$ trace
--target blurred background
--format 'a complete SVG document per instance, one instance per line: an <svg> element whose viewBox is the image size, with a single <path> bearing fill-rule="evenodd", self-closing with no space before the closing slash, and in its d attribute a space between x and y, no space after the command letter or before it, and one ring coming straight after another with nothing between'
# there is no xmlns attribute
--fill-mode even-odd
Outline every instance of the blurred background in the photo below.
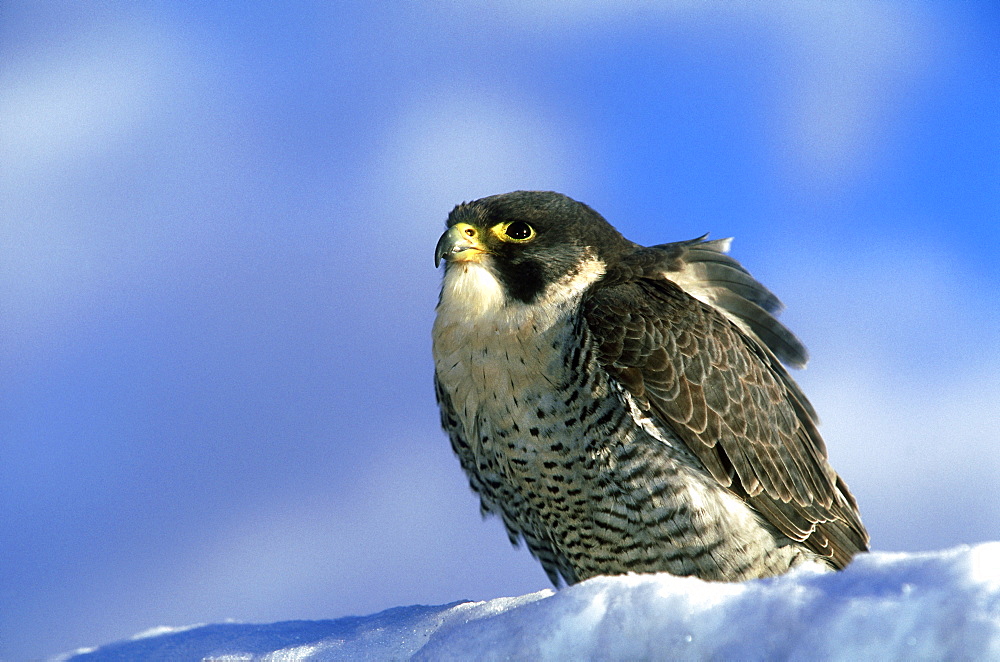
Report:
<svg viewBox="0 0 1000 662"><path fill-rule="evenodd" d="M432 391L429 335L439 280L431 254L448 212L458 202L513 189L555 189L592 205L631 239L643 243L735 235L733 254L786 302L784 320L812 350L810 367L796 376L820 413L833 464L856 493L876 550L930 550L1000 538L1000 89L1000 9L995 2L912 1L750 2L568 0L234 3L4 1L0 22L0 659L25 659L122 638L156 625L332 618L404 605L517 595L547 587L543 571L524 550L511 549L498 521L484 521L439 425Z"/></svg>

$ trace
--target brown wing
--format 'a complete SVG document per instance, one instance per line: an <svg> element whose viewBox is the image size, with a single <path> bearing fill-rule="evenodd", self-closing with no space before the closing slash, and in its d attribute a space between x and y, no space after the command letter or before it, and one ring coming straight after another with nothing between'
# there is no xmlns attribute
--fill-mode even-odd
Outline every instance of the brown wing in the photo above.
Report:
<svg viewBox="0 0 1000 662"><path fill-rule="evenodd" d="M829 465L812 408L768 346L774 344L785 354L798 351L804 363L804 347L760 305L765 302L777 310L777 300L757 302L733 288L704 276L700 280L704 290L725 290L742 303L729 302L732 308L745 308L755 317L750 321L729 309L696 299L666 275L690 272L690 241L679 244L638 250L634 257L608 273L604 281L593 289L584 305L584 317L597 342L604 367L653 417L683 440L714 478L745 500L790 539L802 542L840 568L857 552L867 549L868 538L849 490ZM765 289L746 275L738 286L748 288L747 279L765 293ZM726 257L743 274L747 274L733 259Z"/></svg>

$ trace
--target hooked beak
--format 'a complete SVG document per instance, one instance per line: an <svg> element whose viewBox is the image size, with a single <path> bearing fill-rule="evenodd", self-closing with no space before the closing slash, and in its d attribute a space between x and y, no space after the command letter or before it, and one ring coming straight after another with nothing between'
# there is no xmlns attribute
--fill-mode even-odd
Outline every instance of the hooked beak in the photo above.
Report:
<svg viewBox="0 0 1000 662"><path fill-rule="evenodd" d="M435 267L439 266L442 259L446 261L478 261L481 255L486 254L486 249L480 242L478 238L478 231L472 226L466 223L457 223L451 227L440 237L435 250Z"/></svg>

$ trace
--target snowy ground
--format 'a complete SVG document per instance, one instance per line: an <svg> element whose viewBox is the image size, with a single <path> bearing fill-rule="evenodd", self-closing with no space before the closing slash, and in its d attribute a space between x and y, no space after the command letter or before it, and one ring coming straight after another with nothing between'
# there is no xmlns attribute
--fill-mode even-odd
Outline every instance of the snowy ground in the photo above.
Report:
<svg viewBox="0 0 1000 662"><path fill-rule="evenodd" d="M398 607L370 616L321 621L290 621L263 625L231 623L150 630L130 640L59 657L80 662L120 660L183 660L498 659L687 659L929 660L1000 659L1000 541L933 553L877 553L861 556L842 573L819 573L806 568L775 579L733 584L707 583L694 579L655 574L597 578L569 588L483 602L459 602L447 605Z"/></svg>

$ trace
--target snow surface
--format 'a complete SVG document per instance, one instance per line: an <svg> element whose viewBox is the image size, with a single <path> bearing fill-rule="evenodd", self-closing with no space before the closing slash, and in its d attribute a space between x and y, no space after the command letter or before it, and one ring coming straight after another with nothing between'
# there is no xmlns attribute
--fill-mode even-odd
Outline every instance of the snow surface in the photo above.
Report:
<svg viewBox="0 0 1000 662"><path fill-rule="evenodd" d="M242 660L551 659L701 659L916 660L1000 660L1000 541L932 553L873 553L860 556L842 573L830 573L804 568L777 578L734 584L712 583L666 575L635 575L596 578L559 591L545 590L519 597L433 606L398 607L369 616L320 621L291 621L268 624L228 623L152 629L125 641L59 656L59 661L176 660Z"/></svg>

